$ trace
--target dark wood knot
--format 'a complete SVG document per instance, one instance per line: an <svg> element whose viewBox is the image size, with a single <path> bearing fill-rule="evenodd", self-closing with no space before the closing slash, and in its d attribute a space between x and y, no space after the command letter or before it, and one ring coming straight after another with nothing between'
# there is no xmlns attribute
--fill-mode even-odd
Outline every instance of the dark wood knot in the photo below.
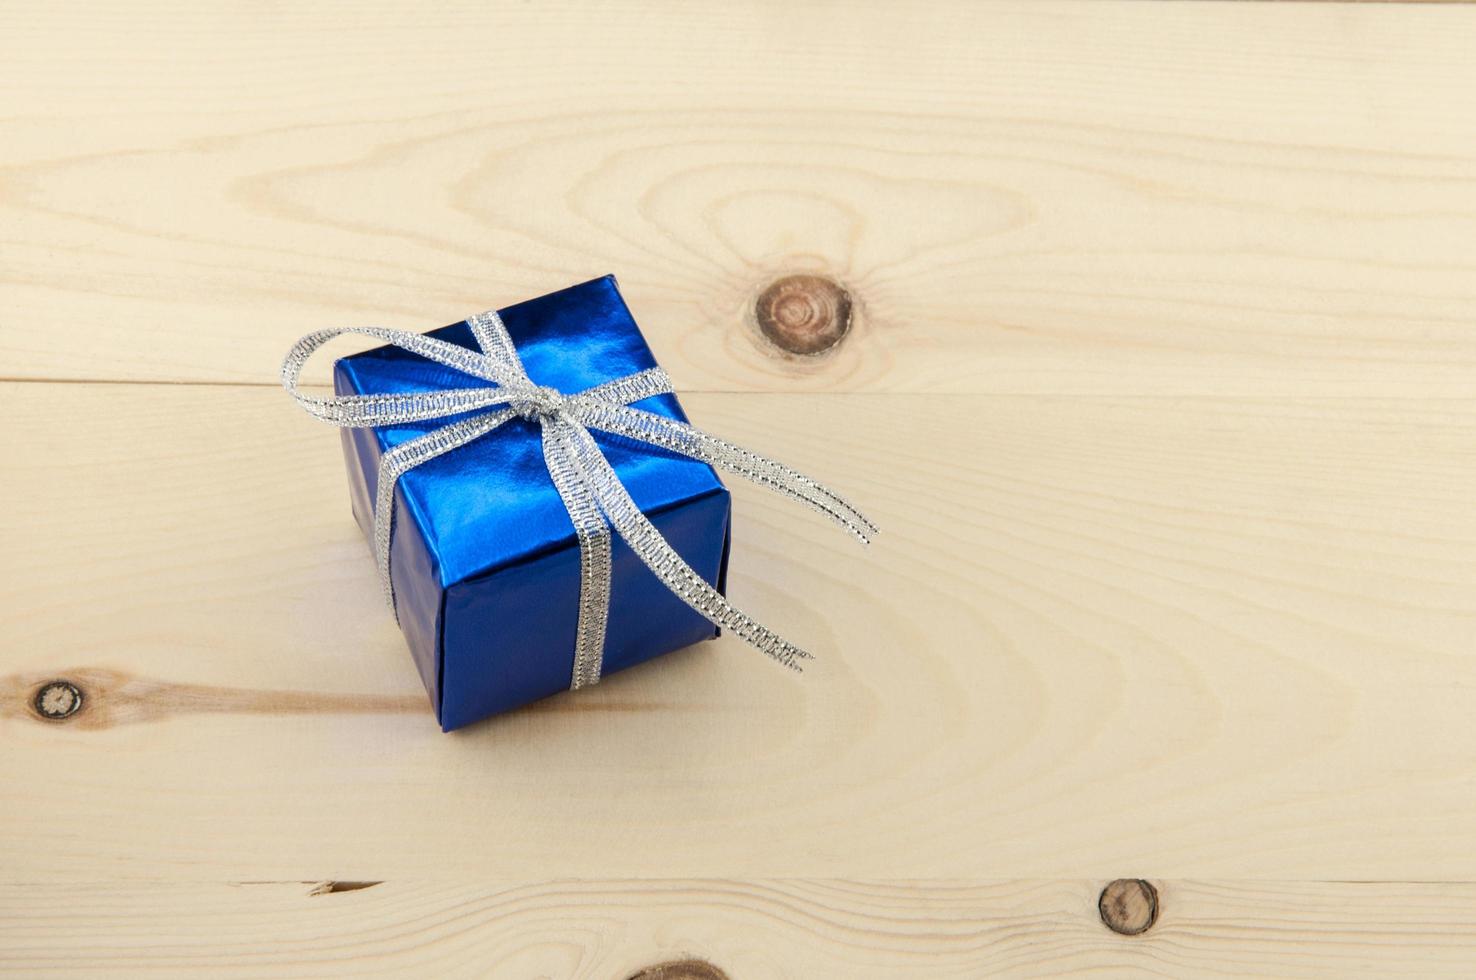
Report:
<svg viewBox="0 0 1476 980"><path fill-rule="evenodd" d="M812 274L798 274L783 277L770 284L759 296L755 305L757 323L764 336L783 351L800 355L814 355L829 350L841 341L850 329L852 318L852 301L849 293L832 279Z"/></svg>
<svg viewBox="0 0 1476 980"><path fill-rule="evenodd" d="M33 697L32 705L38 716L51 721L62 721L72 716L83 707L84 698L81 690L71 682L61 678L44 683L37 688Z"/></svg>
<svg viewBox="0 0 1476 980"><path fill-rule="evenodd" d="M1119 879L1111 882L1103 889L1099 897L1098 908L1101 919L1107 927L1122 935L1139 935L1152 927L1158 916L1158 894L1156 888L1147 881L1139 879Z"/></svg>
<svg viewBox="0 0 1476 980"><path fill-rule="evenodd" d="M727 975L712 964L696 959L685 959L660 964L646 968L630 976L627 980L728 980Z"/></svg>

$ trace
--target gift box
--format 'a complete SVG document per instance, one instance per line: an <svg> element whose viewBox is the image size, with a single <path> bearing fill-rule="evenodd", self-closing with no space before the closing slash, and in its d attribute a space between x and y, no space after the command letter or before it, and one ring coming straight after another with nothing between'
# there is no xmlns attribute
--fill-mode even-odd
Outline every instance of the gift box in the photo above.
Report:
<svg viewBox="0 0 1476 980"><path fill-rule="evenodd" d="M443 730L449 731L571 687L581 595L580 540L545 459L538 420L519 416L467 444L405 470L395 485L389 570L395 611ZM531 381L559 392L576 392L656 367L656 362L612 278L607 276L497 311ZM636 505L690 568L720 592L724 591L730 527L730 495L708 463L619 435L593 431L591 435ZM605 675L715 636L719 630L663 583L617 534L611 542L608 614L604 636L602 670ZM333 385L340 396L434 392L468 385L463 373L392 344L336 360ZM466 416L341 429L354 515L373 546L378 473L384 453ZM667 392L631 402L632 407L680 422L687 420L675 395ZM428 334L473 352L479 350L470 325L463 321Z"/></svg>
<svg viewBox="0 0 1476 980"><path fill-rule="evenodd" d="M409 643L443 729L449 730L562 690L597 683L601 676L728 630L766 655L795 671L810 654L729 604L724 593L729 534L729 498L712 467L720 468L805 504L867 543L876 526L836 492L795 470L690 425L609 276L424 334L374 327L329 328L303 336L288 352L281 369L282 385L309 415L343 428L354 513L369 539L384 590ZM316 350L341 335L370 336L389 345L337 361L333 397L312 395L301 387L302 368Z"/></svg>

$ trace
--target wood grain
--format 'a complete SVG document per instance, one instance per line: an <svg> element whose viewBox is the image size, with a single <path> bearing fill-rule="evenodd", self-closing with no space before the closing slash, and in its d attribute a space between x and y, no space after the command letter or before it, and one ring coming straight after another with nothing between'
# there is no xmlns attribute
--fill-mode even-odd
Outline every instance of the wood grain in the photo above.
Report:
<svg viewBox="0 0 1476 980"><path fill-rule="evenodd" d="M612 271L683 390L865 390L1041 393L1476 394L1468 317L1476 296L1476 134L1445 94L1476 88L1476 20L1469 9L1239 4L923 4L852 11L794 3L696 4L652 18L645 3L463 6L428 17L418 4L356 4L352 19L330 6L200 6L155 0L144 8L12 4L0 50L0 87L9 100L0 186L0 283L5 291L0 377L270 382L286 346L311 328L369 322L418 330ZM823 366L774 356L753 324L753 301L776 277L806 271L836 277L856 300L852 339Z"/></svg>
<svg viewBox="0 0 1476 980"><path fill-rule="evenodd" d="M1466 977L1476 949L1476 885L1435 884L1160 881L1165 901L1163 919L1144 936L1116 936L1096 918L1097 880L892 882L816 880L642 880L461 884L389 881L346 893L318 893L314 883L15 885L0 887L0 965L31 976L336 976L555 977L585 980L714 980L713 967L734 980L831 977L863 978L1102 975L1161 976L1385 977L1400 975ZM695 960L710 969L654 976L644 971L656 964Z"/></svg>

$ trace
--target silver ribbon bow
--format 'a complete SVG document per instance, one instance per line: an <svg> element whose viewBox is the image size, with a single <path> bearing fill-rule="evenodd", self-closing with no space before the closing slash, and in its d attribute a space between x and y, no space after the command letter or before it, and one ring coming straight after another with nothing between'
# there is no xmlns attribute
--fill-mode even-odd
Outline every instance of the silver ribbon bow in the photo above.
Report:
<svg viewBox="0 0 1476 980"><path fill-rule="evenodd" d="M387 450L380 459L374 521L375 552L385 597L394 611L390 564L394 490L400 475L419 464L467 444L517 417L539 422L547 468L573 523L580 549L581 588L571 689L599 681L610 592L612 527L667 588L718 627L728 629L780 663L799 671L798 661L811 656L733 607L677 554L635 504L589 432L591 428L632 438L711 464L806 503L867 543L876 526L839 495L788 467L672 419L630 407L630 403L674 389L661 368L648 369L570 395L533 383L496 311L467 318L480 352L424 335L375 327L327 329L304 336L286 355L280 376L285 389L311 415L340 427L370 427L439 418L488 409ZM413 393L313 397L299 390L300 370L315 351L334 338L349 334L368 335L493 385Z"/></svg>

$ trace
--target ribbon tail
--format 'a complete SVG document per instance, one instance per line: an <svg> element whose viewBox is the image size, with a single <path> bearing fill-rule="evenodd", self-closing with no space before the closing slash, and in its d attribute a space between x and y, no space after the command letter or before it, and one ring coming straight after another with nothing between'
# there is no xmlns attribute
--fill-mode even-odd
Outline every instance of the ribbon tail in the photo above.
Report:
<svg viewBox="0 0 1476 980"><path fill-rule="evenodd" d="M690 425L627 406L601 400L576 399L578 418L586 425L646 442L708 463L803 502L843 527L865 544L878 529L874 523L840 495L814 480L778 462L708 434Z"/></svg>
<svg viewBox="0 0 1476 980"><path fill-rule="evenodd" d="M390 554L394 517L394 494L399 476L420 464L466 444L495 429L517 415L511 408L487 413L443 427L386 451L381 457L378 471L374 523L375 554L384 596L399 622L390 572Z"/></svg>
<svg viewBox="0 0 1476 980"><path fill-rule="evenodd" d="M582 472L570 434L571 424L550 418L541 418L545 461L555 486L567 509L575 530L580 550L580 591L574 662L570 690L597 683L601 675L604 641L609 610L612 570L610 529Z"/></svg>
<svg viewBox="0 0 1476 980"><path fill-rule="evenodd" d="M770 657L790 668L800 670L799 660L811 658L811 654L793 645L731 605L676 553L635 504L587 430L576 424L561 427L571 446L572 456L605 516L635 553L668 589L716 626L729 630Z"/></svg>

